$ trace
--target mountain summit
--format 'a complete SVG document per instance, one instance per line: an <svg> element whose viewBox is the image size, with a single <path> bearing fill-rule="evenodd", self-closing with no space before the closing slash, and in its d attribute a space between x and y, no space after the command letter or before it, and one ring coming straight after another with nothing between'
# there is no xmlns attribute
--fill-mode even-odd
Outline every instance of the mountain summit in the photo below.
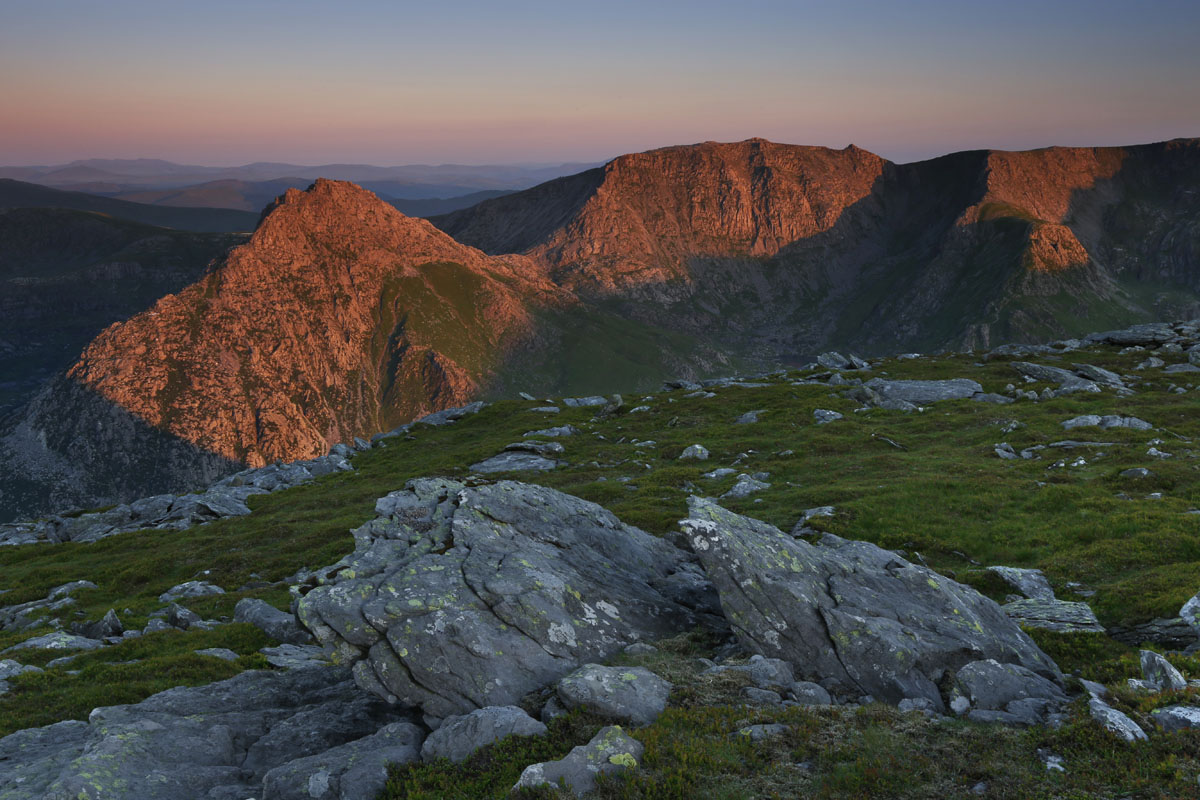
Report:
<svg viewBox="0 0 1200 800"><path fill-rule="evenodd" d="M263 220L248 243L231 251L226 260L198 283L160 300L153 308L105 331L87 348L67 376L134 414L146 423L230 459L258 466L275 459L322 456L331 444L364 432L385 429L424 413L467 401L478 393L501 353L531 330L530 306L562 301L562 294L529 260L519 257L494 258L458 243L426 221L407 217L369 192L345 182L319 180L307 191L290 189L264 212Z"/></svg>

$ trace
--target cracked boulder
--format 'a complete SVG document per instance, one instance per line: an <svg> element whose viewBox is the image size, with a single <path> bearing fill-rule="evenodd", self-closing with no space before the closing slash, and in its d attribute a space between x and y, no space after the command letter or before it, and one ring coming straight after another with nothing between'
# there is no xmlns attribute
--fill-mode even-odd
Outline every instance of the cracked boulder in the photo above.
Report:
<svg viewBox="0 0 1200 800"><path fill-rule="evenodd" d="M938 711L946 707L938 684L971 662L987 659L1022 667L1058 685L1063 681L1056 664L992 601L976 591L869 543L848 541L827 534L818 545L794 540L766 523L730 512L708 499L689 497L690 517L680 523L719 593L723 609L742 645L753 652L790 661L799 678L816 681L840 695L866 695L895 704L906 698L927 698Z"/></svg>
<svg viewBox="0 0 1200 800"><path fill-rule="evenodd" d="M417 479L377 502L378 518L355 530L356 552L316 574L319 585L299 600L297 613L305 626L341 661L352 664L359 685L392 702L420 706L432 721L489 706L512 705L528 692L550 685L583 663L604 660L634 641L659 639L689 629L705 618L691 606L704 579L688 553L626 524L598 505L543 487L508 481L471 487L445 479Z"/></svg>

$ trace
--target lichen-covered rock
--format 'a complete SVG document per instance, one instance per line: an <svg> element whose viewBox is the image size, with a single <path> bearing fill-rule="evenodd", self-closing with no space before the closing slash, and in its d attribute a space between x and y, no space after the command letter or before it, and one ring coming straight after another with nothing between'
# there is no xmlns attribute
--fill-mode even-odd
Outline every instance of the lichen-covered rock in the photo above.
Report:
<svg viewBox="0 0 1200 800"><path fill-rule="evenodd" d="M557 695L567 709L584 708L610 719L639 726L650 725L665 709L673 685L644 667L607 667L595 664L586 664L563 678L556 687Z"/></svg>
<svg viewBox="0 0 1200 800"><path fill-rule="evenodd" d="M418 760L423 733L417 725L395 721L372 734L313 755L293 760L268 772L263 779L261 800L369 800L378 796L386 786L389 765L409 763Z"/></svg>
<svg viewBox="0 0 1200 800"><path fill-rule="evenodd" d="M534 788L547 785L565 787L578 797L595 790L597 776L639 766L644 749L642 744L629 736L618 726L610 726L600 730L587 744L574 747L567 756L558 761L537 763L525 768L513 789Z"/></svg>
<svg viewBox="0 0 1200 800"><path fill-rule="evenodd" d="M1155 723L1165 731L1169 732L1186 729L1200 729L1200 706L1188 706L1176 705L1157 709L1151 712L1151 716Z"/></svg>
<svg viewBox="0 0 1200 800"><path fill-rule="evenodd" d="M708 499L689 497L690 517L680 523L720 594L722 606L741 643L749 650L789 661L803 678L836 683L840 694L868 695L894 704L905 698L927 697L939 710L945 706L937 682L970 662L992 657L1002 664L1019 664L1054 682L1063 680L1057 666L990 600L973 590L870 544L826 535L818 546L794 540L768 524L732 513Z"/></svg>
<svg viewBox="0 0 1200 800"><path fill-rule="evenodd" d="M1026 598L1005 604L1002 608L1005 613L1021 625L1049 630L1062 633L1083 632L1104 632L1093 611L1087 603L1060 600L1056 599Z"/></svg>
<svg viewBox="0 0 1200 800"><path fill-rule="evenodd" d="M448 718L426 738L421 750L422 759L429 761L444 757L457 764L463 762L479 749L509 736L539 736L547 734L547 727L541 721L535 720L517 706L500 706L478 709L468 714Z"/></svg>
<svg viewBox="0 0 1200 800"><path fill-rule="evenodd" d="M1113 708L1097 697L1091 697L1088 705L1090 716L1115 735L1127 742L1148 739L1147 735L1135 722L1122 712Z"/></svg>
<svg viewBox="0 0 1200 800"><path fill-rule="evenodd" d="M26 649L77 650L90 650L103 647L103 642L97 640L60 631L53 632L27 639L0 652L8 652Z"/></svg>
<svg viewBox="0 0 1200 800"><path fill-rule="evenodd" d="M358 684L390 700L421 706L431 718L442 718L489 706L513 704L528 692L553 683L582 663L602 660L634 641L663 638L695 626L703 617L679 599L694 596L698 570L682 550L622 523L602 507L547 488L511 482L472 487L444 479L419 479L376 503L380 517L355 530L356 551L318 574L319 585L299 600L298 614L305 626L342 661L353 663Z"/></svg>
<svg viewBox="0 0 1200 800"><path fill-rule="evenodd" d="M1147 650L1140 650L1140 664L1144 679L1155 691L1181 691L1187 688L1188 682L1179 671L1162 656L1155 652Z"/></svg>
<svg viewBox="0 0 1200 800"><path fill-rule="evenodd" d="M348 742L357 743L397 724L404 728L409 744L408 760L414 759L422 734L406 715L356 688L345 669L317 668L287 672L249 671L207 686L170 689L136 704L98 708L91 713L87 722L68 722L18 732L0 740L0 796L8 800L109 800L116 797L143 800L198 800L214 797L271 797L271 791L262 792L264 776L279 768L294 767L286 774L297 774L307 759L316 759L334 777L361 766L358 750L375 750L360 745L351 753L337 749ZM342 793L312 795L320 798L374 797ZM382 787L381 769L376 769L374 791ZM277 792L277 798L310 796Z"/></svg>

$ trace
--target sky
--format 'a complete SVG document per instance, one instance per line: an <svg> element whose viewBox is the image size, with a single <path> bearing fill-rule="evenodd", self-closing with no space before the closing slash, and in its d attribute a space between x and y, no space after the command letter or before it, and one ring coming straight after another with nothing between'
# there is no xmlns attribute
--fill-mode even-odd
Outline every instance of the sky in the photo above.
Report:
<svg viewBox="0 0 1200 800"><path fill-rule="evenodd" d="M207 166L272 161L306 164L525 163L593 162L658 146L762 137L781 142L845 147L850 142L901 163L965 149L1131 144L1200 134L1200 0L990 2L927 0L597 2L500 0L423 2L156 0L0 0L0 165L56 164L84 158L159 158Z"/></svg>

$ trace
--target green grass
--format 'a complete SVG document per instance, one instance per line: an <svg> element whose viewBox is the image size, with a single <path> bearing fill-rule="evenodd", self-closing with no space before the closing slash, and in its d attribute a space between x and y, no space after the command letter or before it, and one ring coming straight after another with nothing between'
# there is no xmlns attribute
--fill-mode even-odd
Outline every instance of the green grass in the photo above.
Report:
<svg viewBox="0 0 1200 800"><path fill-rule="evenodd" d="M594 420L595 409L565 409L558 416L530 412L531 403L507 399L443 429L424 426L354 458L355 470L284 492L250 499L254 513L177 533L146 530L91 544L0 548L0 573L6 605L44 597L50 587L86 577L99 585L58 616L63 623L97 619L113 607L128 627L144 626L162 591L184 580L203 578L228 589L228 595L185 602L207 618L230 617L237 599L257 596L286 609L285 576L331 563L352 549L350 530L373 517L374 500L417 476L467 476L469 467L534 429L572 423L582 434L563 440L569 465L552 472L508 476L563 490L608 507L623 520L659 535L675 530L690 492L719 496L735 482L701 477L718 466L769 472L771 488L728 507L790 530L806 507L835 505L837 514L812 523L832 533L897 549L1001 601L1009 590L982 568L990 563L1043 568L1062 598L1077 599L1064 585L1076 581L1097 592L1088 599L1105 625L1125 625L1173 615L1200 586L1200 516L1185 513L1200 506L1200 418L1194 393L1172 394L1167 387L1190 379L1148 370L1133 396L1117 400L1108 392L1002 406L964 401L936 404L922 413L862 411L828 386L797 386L776 378L765 389L717 388L713 398L686 398L684 392L626 396L622 413ZM644 768L628 779L605 782L602 797L958 797L982 779L993 797L1171 797L1196 784L1198 742L1194 734L1157 737L1148 745L1118 746L1086 719L1058 731L1027 731L932 723L884 709L785 712L776 716L792 728L783 745L748 745L728 735L758 713L737 705L736 687L701 686L688 663L712 644L688 640L645 662L680 686L668 714L636 734L647 746ZM70 664L13 680L14 692L0 699L0 733L68 718L84 718L94 705L135 701L169 686L217 680L263 662L254 652L267 641L247 626L230 625L210 632L150 636L80 657ZM530 760L559 757L602 723L574 717L545 740L505 744L457 769L443 764L410 768L390 797L500 796ZM1102 635L1067 637L1033 633L1067 671L1111 684L1120 707L1144 716L1147 702L1118 688L1137 673L1136 651ZM881 363L875 373L895 378L973 377L990 392L1025 383L1004 359L981 364L968 354ZM1081 413L1138 415L1160 428L1156 432L1063 430L1060 422ZM991 448L1003 440L1018 448L1065 439L1112 442L1101 451L1042 451L1042 461L1001 461ZM1065 357L1129 373L1145 355L1105 349ZM1067 776L1047 775L1035 755L1043 746L1067 757ZM193 649L228 646L243 656L234 664L194 655ZM677 455L695 442L712 452L705 462L680 462ZM823 427L812 424L815 408L840 410L846 418ZM1154 436L1176 457L1161 462L1145 454ZM0 633L0 649L49 630ZM1118 473L1136 465L1154 470L1151 480L1126 479ZM764 411L756 425L731 424L748 410ZM45 664L57 654L20 654L25 663ZM1175 659L1186 673L1200 675L1196 660ZM1083 452L1086 466L1053 468ZM644 403L652 410L631 415L623 410ZM1013 420L1023 427L1001 432Z"/></svg>

